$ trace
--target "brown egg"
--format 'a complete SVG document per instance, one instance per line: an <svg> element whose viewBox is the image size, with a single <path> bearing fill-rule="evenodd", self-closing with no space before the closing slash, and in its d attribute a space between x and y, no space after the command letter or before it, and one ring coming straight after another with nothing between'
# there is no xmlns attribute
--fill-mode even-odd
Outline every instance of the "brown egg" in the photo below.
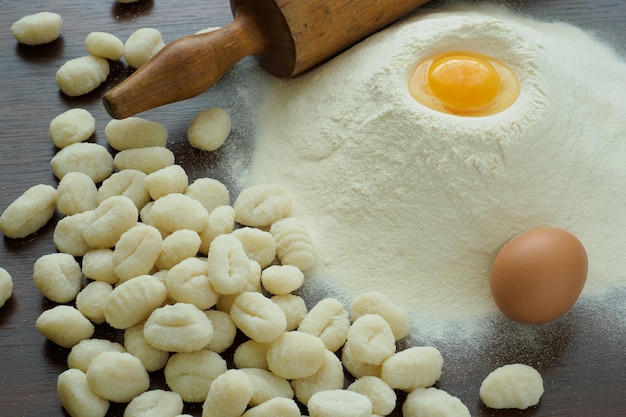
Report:
<svg viewBox="0 0 626 417"><path fill-rule="evenodd" d="M547 227L530 230L515 237L504 246L495 258L490 275L490 287L492 296L499 309L509 318L522 323L537 324L547 323L565 314L576 302L585 284L588 268L588 261L585 249L577 237L565 230Z"/></svg>

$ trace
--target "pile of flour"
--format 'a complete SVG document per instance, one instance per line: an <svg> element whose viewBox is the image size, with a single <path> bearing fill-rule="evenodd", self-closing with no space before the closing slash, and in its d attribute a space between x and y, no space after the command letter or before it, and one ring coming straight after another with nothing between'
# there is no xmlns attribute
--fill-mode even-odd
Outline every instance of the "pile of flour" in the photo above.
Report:
<svg viewBox="0 0 626 417"><path fill-rule="evenodd" d="M310 278L322 288L333 285L339 294L353 295L372 290L382 291L403 306L425 317L485 317L497 311L489 292L488 277L491 264L502 245L518 233L540 226L560 227L575 233L588 250L590 270L584 294L626 284L626 217L623 213L626 196L626 115L623 103L626 92L626 65L611 50L577 28L562 23L543 23L517 16L499 7L456 7L442 12L421 12L373 36L314 71L292 80L273 80L264 103L250 177L256 183L280 183L293 194L298 215L306 220L319 252L319 265ZM498 58L514 69L522 84L521 96L511 108L491 117L466 118L439 113L414 101L406 88L410 72L423 58L449 50L473 51Z"/></svg>

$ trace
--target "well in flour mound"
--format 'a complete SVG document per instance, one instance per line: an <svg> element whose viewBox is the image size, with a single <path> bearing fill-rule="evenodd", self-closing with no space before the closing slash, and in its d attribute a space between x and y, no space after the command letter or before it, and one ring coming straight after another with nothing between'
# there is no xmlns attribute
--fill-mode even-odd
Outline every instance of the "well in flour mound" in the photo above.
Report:
<svg viewBox="0 0 626 417"><path fill-rule="evenodd" d="M540 226L559 227L573 232L588 250L590 269L586 292L626 282L622 255L626 249L626 217L620 214L626 197L624 162L626 155L623 97L626 93L625 65L607 48L583 32L567 24L543 23L513 15L503 9L482 7L416 15L373 36L318 69L293 80L275 80L263 110L264 122L258 135L251 177L257 182L282 184L292 192L300 215L306 219L321 255L314 277L327 280L353 294L376 289L396 299L399 304L419 312L457 317L488 314L497 310L489 295L488 276L491 264L502 245L518 233ZM472 51L495 57L515 69L523 89L515 105L491 117L460 118L429 109L413 100L406 87L410 71L422 58L448 50ZM603 77L589 77L602 62Z"/></svg>

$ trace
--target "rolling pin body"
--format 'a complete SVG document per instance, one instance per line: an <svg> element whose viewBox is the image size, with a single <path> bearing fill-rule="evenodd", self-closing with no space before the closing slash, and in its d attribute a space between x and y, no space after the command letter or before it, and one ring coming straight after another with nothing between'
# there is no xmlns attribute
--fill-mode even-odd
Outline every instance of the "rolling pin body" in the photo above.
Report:
<svg viewBox="0 0 626 417"><path fill-rule="evenodd" d="M199 95L217 82L226 71L245 56L254 55L265 70L278 77L285 78L297 75L332 57L371 34L392 23L429 0L231 0L231 8L234 18L233 22L216 31L184 37L169 44L127 79L107 92L103 98L104 106L113 118L125 118L153 108Z"/></svg>

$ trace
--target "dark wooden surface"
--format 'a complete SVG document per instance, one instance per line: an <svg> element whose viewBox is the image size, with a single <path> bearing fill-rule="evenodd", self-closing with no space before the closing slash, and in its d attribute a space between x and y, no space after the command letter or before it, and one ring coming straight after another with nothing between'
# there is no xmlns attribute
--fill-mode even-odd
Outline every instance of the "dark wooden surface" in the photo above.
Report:
<svg viewBox="0 0 626 417"><path fill-rule="evenodd" d="M50 119L69 108L82 107L88 109L97 120L94 141L105 145L103 130L109 119L100 102L104 92L129 73L125 66L116 64L108 81L90 95L71 99L59 93L54 79L57 68L66 61L84 54L84 40L89 31L109 31L124 39L137 28L152 26L158 28L168 42L206 27L224 25L232 20L228 2L224 0L142 0L134 4L120 5L115 1L28 0L4 2L0 11L0 204L1 211L30 186L41 183L57 186L48 164L55 151L47 132ZM505 333L512 329L505 322L493 324L493 333L471 349L452 346L442 347L446 362L439 386L460 397L475 416L626 416L626 410L626 291L616 291L595 305L579 304L565 319L529 330L531 343L510 342ZM14 278L14 295L0 311L0 416L66 416L56 396L56 378L66 367L67 350L45 341L33 326L38 315L52 305L37 292L32 281L32 265L38 257L55 251L52 234L56 218L35 235L20 240L2 239L0 246L0 263ZM163 123L170 132L170 146L191 177L210 176L229 182L220 163L234 153L250 153L252 139L245 129L234 129L233 136L221 151L210 154L195 151L186 142L186 129L197 112L211 105L231 106L228 90L235 87L225 82L199 97L148 112L142 115ZM595 32L626 57L626 0L504 0L498 1L542 19L566 21ZM481 406L477 389L488 372L497 366L512 361L524 361L537 367L544 376L546 392L539 406L522 411L494 411ZM21 17L39 11L55 11L64 18L62 37L49 45L33 47L19 45L10 33L10 25ZM97 336L118 337L107 328L99 328ZM109 415L122 416L124 407L113 405ZM197 406L186 406L186 412L199 416L202 410ZM156 374L154 387L163 386L162 379ZM428 7L440 7L436 0ZM604 303L613 307L603 309Z"/></svg>

